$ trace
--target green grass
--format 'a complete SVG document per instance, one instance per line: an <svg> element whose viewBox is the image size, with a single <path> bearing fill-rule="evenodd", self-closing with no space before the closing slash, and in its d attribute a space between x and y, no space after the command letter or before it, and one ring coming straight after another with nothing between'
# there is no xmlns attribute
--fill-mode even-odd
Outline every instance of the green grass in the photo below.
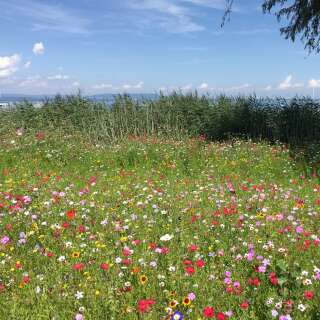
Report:
<svg viewBox="0 0 320 320"><path fill-rule="evenodd" d="M272 319L271 312L276 302L283 301L278 314L291 314L292 319L319 319L319 280L315 280L319 267L319 248L313 242L319 238L319 182L317 178L301 178L302 170L289 156L289 151L283 146L234 140L221 143L209 143L199 139L184 139L178 140L149 137L132 138L108 145L91 144L81 135L59 135L46 131L40 139L25 133L21 136L3 135L0 141L0 239L7 235L11 240L0 247L0 319L73 319L81 313L86 320L109 319L156 319L165 318L170 301L175 300L179 303L173 312L179 310L186 319L205 319L203 310L210 305L218 312L233 311L232 319ZM228 293L224 283L226 270L232 272L232 282L239 281L241 288L238 293ZM196 266L194 275L186 275L184 260L204 261L202 269ZM140 299L153 299L156 303L145 313L139 313L136 308ZM255 268L262 264L257 255L271 261L265 273L256 272ZM196 297L188 307L181 302L189 293L194 293ZM132 250L130 265L123 264L125 248ZM276 273L280 285L272 285L269 279L271 271ZM250 244L255 248L253 262L246 259ZM258 278L261 284L256 288L248 283L248 278ZM303 296L306 290L314 292L314 299L308 300ZM157 253L153 246L160 248L166 247L170 250L165 254ZM21 203L19 196L31 196L31 203ZM235 189L235 195L228 190L226 181L231 181ZM20 232L25 232L25 244L18 244ZM83 263L84 269L79 271L72 268L77 263ZM248 310L241 309L240 304L246 300L249 304ZM166 234L174 237L166 242L159 239ZM75 218L68 219L68 210L75 210ZM139 282L143 274L149 279L144 285ZM75 299L76 291L83 292L83 299ZM303 226L304 234L297 234L296 226ZM100 268L102 262L110 266L106 272ZM194 243L198 249L191 253L188 247ZM298 310L299 303L307 307L304 313ZM291 309L284 304L288 299L294 303ZM275 300L269 307L265 302L271 297ZM310 285L303 284L306 278L312 280ZM80 257L72 257L72 253L80 253ZM123 260L116 264L117 256ZM17 261L21 262L21 268L17 268ZM66 261L58 261L62 255ZM24 283L23 276L30 280Z"/></svg>

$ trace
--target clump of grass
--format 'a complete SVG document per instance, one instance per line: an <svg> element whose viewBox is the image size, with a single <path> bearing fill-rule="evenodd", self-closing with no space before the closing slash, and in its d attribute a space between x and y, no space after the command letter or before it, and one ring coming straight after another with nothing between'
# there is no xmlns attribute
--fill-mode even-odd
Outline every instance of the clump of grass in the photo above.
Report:
<svg viewBox="0 0 320 320"><path fill-rule="evenodd" d="M80 96L57 96L53 99L45 102L43 108L36 108L27 102L21 103L9 110L0 110L0 120L2 133L16 127L31 131L52 130L70 134L78 133L98 143L108 143L125 139L129 136L151 136L176 138L205 136L209 141L221 141L236 138L252 139L256 141L266 140L273 143L277 141L285 143L291 147L293 155L297 154L297 150L302 151L304 158L314 165L318 164L319 158L320 117L320 103L305 97L288 100L279 98L275 99L260 99L255 96L243 97L234 97L220 96L213 98L195 93L184 95L177 93L167 96L160 94L159 99L137 101L126 95L119 95L111 105L92 101Z"/></svg>

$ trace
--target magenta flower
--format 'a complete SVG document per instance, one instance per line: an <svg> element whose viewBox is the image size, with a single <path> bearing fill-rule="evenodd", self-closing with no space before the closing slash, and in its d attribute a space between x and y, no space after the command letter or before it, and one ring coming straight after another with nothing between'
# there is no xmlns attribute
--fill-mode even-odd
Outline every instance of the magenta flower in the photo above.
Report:
<svg viewBox="0 0 320 320"><path fill-rule="evenodd" d="M1 244L6 245L10 240L10 238L9 237L5 235L5 237L4 235L1 239Z"/></svg>
<svg viewBox="0 0 320 320"><path fill-rule="evenodd" d="M302 226L297 226L296 228L296 232L299 234L303 233L304 230Z"/></svg>

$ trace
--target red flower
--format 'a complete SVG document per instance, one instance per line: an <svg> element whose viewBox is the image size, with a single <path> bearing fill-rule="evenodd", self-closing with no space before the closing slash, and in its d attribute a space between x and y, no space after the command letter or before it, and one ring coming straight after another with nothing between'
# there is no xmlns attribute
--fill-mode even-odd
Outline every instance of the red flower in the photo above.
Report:
<svg viewBox="0 0 320 320"><path fill-rule="evenodd" d="M138 304L137 308L140 313L144 313L150 311L151 307L155 304L155 300L149 299L143 299L138 302Z"/></svg>
<svg viewBox="0 0 320 320"><path fill-rule="evenodd" d="M192 244L188 246L188 250L191 252L193 252L197 250L198 248L196 245Z"/></svg>
<svg viewBox="0 0 320 320"><path fill-rule="evenodd" d="M204 307L203 314L205 318L213 318L214 316L214 308L212 307L206 307L205 309Z"/></svg>
<svg viewBox="0 0 320 320"><path fill-rule="evenodd" d="M304 297L309 300L311 300L313 298L314 294L312 291L305 291L304 293Z"/></svg>
<svg viewBox="0 0 320 320"><path fill-rule="evenodd" d="M62 227L66 229L71 225L66 221L64 223L63 221Z"/></svg>
<svg viewBox="0 0 320 320"><path fill-rule="evenodd" d="M156 244L154 243L149 243L149 246L148 244L149 249L154 250L156 248Z"/></svg>
<svg viewBox="0 0 320 320"><path fill-rule="evenodd" d="M132 262L132 260L130 259L124 259L123 262L123 264L127 266L131 264Z"/></svg>
<svg viewBox="0 0 320 320"><path fill-rule="evenodd" d="M278 285L278 280L275 273L273 272L271 272L269 276L269 278L270 282L274 285Z"/></svg>
<svg viewBox="0 0 320 320"><path fill-rule="evenodd" d="M80 271L84 269L84 264L82 263L77 263L73 265L73 269L76 270Z"/></svg>
<svg viewBox="0 0 320 320"><path fill-rule="evenodd" d="M109 265L106 263L101 263L100 268L103 270L107 271L109 269Z"/></svg>
<svg viewBox="0 0 320 320"><path fill-rule="evenodd" d="M248 309L249 305L250 304L246 301L245 301L240 304L240 308L244 310Z"/></svg>
<svg viewBox="0 0 320 320"><path fill-rule="evenodd" d="M29 283L30 280L29 276L23 276L23 281L25 284Z"/></svg>
<svg viewBox="0 0 320 320"><path fill-rule="evenodd" d="M191 265L194 263L190 260L185 260L184 259L183 264L187 266L187 265Z"/></svg>
<svg viewBox="0 0 320 320"><path fill-rule="evenodd" d="M78 229L79 231L79 233L84 233L86 229L85 226L81 225L80 225Z"/></svg>
<svg viewBox="0 0 320 320"><path fill-rule="evenodd" d="M188 275L192 275L195 271L194 267L190 266L189 266L185 268L185 270Z"/></svg>
<svg viewBox="0 0 320 320"><path fill-rule="evenodd" d="M66 212L67 219L68 218L70 220L74 219L76 211L75 213L75 209L74 211L73 209Z"/></svg>
<svg viewBox="0 0 320 320"><path fill-rule="evenodd" d="M198 260L196 263L197 267L201 268L204 267L204 261L202 260Z"/></svg>
<svg viewBox="0 0 320 320"><path fill-rule="evenodd" d="M218 312L216 316L216 319L220 320L224 320L225 319L225 315L221 312Z"/></svg>

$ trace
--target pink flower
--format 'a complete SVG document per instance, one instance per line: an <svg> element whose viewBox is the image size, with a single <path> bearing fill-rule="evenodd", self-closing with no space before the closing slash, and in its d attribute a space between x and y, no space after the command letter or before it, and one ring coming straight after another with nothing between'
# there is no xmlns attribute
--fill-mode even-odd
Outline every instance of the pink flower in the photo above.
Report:
<svg viewBox="0 0 320 320"><path fill-rule="evenodd" d="M5 237L4 235L1 239L1 244L6 245L10 240L10 238L9 237L5 235Z"/></svg>
<svg viewBox="0 0 320 320"><path fill-rule="evenodd" d="M297 226L296 229L296 233L300 234L303 233L304 230L302 226Z"/></svg>
<svg viewBox="0 0 320 320"><path fill-rule="evenodd" d="M188 297L191 301L195 300L196 297L194 293L193 292L188 294Z"/></svg>

